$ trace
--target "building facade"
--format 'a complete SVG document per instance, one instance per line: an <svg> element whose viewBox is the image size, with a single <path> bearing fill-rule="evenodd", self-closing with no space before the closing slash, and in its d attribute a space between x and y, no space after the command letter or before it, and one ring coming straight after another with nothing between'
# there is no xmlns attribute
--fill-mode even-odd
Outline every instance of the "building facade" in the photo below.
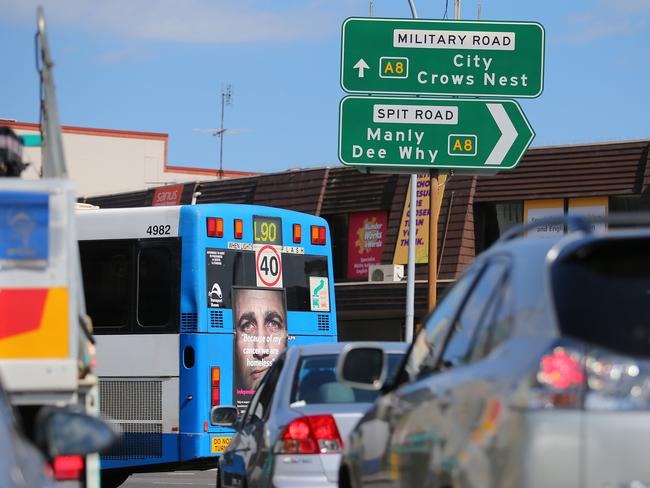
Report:
<svg viewBox="0 0 650 488"><path fill-rule="evenodd" d="M324 216L330 224L334 251L334 267L339 325L339 339L344 340L399 340L404 338L406 279L400 279L397 264L404 261L401 255L405 243L404 210L410 178L406 175L390 174L365 174L349 167L337 166L244 177L226 180L183 183L178 203L243 203L276 206ZM444 185L440 184L442 197L438 214L438 297L478 255L512 225L544 216L575 212L593 214L650 209L650 175L649 158L650 140L595 144L531 148L515 169L488 175L472 175L458 171L448 174ZM149 206L155 203L156 188L141 191L99 196L82 200L103 207ZM426 252L419 252L416 273L415 311L417 321L423 320L427 313L428 266ZM427 223L429 211L427 177L419 178L416 215L418 227ZM428 232L418 230L419 250L426 249ZM378 265L382 265L375 281L371 281ZM552 228L539 232L554 232Z"/></svg>
<svg viewBox="0 0 650 488"><path fill-rule="evenodd" d="M78 195L84 197L141 190L163 185L212 180L217 177L217 170L173 166L168 164L168 135L161 133L142 132L62 126L64 152L70 177L75 183ZM38 178L41 170L41 148L37 146L23 148L23 160L29 164L22 177L33 179ZM40 134L39 124L0 120L0 126L10 127L18 136L36 136ZM225 171L222 177L229 178L257 174L248 172Z"/></svg>

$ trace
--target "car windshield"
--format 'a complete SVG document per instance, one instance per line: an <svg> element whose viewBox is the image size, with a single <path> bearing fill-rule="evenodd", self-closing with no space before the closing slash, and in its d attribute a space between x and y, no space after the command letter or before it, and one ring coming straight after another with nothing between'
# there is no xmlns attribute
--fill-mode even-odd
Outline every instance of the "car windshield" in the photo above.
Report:
<svg viewBox="0 0 650 488"><path fill-rule="evenodd" d="M648 251L650 244L649 239L623 239L598 241L580 249L556 263L552 270L552 283L559 324L562 331L567 335L629 355L650 357L650 255Z"/></svg>
<svg viewBox="0 0 650 488"><path fill-rule="evenodd" d="M338 382L336 378L336 366L338 355L334 354L320 355L308 356L301 358L295 376L291 399L291 403L317 404L373 402L380 392L357 389ZM398 367L403 356L402 354L387 354L388 362L387 380L391 380Z"/></svg>

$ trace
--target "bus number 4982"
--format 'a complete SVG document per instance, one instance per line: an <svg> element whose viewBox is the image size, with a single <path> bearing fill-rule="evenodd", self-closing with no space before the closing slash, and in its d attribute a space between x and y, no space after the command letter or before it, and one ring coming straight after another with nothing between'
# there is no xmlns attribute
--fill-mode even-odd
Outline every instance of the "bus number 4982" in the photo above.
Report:
<svg viewBox="0 0 650 488"><path fill-rule="evenodd" d="M146 233L149 235L169 235L171 230L171 226L169 225L152 225L147 227Z"/></svg>

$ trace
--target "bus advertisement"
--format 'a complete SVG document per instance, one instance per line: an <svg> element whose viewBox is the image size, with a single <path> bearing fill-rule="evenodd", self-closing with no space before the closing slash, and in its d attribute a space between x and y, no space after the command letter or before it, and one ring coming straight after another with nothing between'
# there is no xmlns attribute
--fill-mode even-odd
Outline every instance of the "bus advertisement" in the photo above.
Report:
<svg viewBox="0 0 650 488"><path fill-rule="evenodd" d="M212 468L232 437L232 429L210 425L210 411L216 405L233 405L244 411L265 371L287 346L337 340L336 313L329 228L323 218L292 211L251 205L207 204L142 208L81 210L77 212L82 269L88 312L93 317L97 342L97 373L99 377L101 412L117 423L123 432L122 443L101 458L104 486L110 486L131 473L185 467Z"/></svg>

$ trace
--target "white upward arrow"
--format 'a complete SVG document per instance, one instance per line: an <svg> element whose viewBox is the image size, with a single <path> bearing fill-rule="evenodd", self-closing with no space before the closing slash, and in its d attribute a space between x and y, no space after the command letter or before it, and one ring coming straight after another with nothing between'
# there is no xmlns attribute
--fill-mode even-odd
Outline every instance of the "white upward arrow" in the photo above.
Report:
<svg viewBox="0 0 650 488"><path fill-rule="evenodd" d="M506 155L516 140L518 133L511 121L502 104L492 104L488 103L487 107L494 119L501 133L501 135L495 146L489 155L485 163L487 165L498 165L502 163Z"/></svg>
<svg viewBox="0 0 650 488"><path fill-rule="evenodd" d="M358 77L360 78L364 78L365 70L370 68L362 57L354 66L353 69L358 69Z"/></svg>

